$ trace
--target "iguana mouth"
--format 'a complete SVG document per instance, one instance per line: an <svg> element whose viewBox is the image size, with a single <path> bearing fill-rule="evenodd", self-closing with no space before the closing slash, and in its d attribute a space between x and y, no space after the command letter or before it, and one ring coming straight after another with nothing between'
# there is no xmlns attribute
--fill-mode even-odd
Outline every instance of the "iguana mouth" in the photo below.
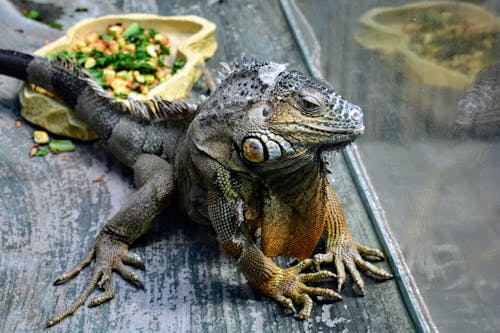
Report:
<svg viewBox="0 0 500 333"><path fill-rule="evenodd" d="M356 137L361 135L364 133L365 127L364 125L355 128L349 129L333 127L326 126L320 125L316 123L294 122L288 122L276 123L276 125L281 125L286 126L295 125L312 131L318 133L322 133L330 135L343 135L354 136Z"/></svg>
<svg viewBox="0 0 500 333"><path fill-rule="evenodd" d="M341 135L358 136L363 134L365 128L364 125L354 129L345 129L335 128L324 126L319 126L315 124L309 124L305 123L301 125L303 126L314 131L337 135Z"/></svg>

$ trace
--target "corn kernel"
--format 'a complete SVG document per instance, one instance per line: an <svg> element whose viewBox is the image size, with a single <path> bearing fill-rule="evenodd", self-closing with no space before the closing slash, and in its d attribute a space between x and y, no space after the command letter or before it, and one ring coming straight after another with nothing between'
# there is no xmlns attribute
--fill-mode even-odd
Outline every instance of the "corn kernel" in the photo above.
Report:
<svg viewBox="0 0 500 333"><path fill-rule="evenodd" d="M132 53L135 53L136 49L136 45L132 43L128 44L126 44L125 47L125 49Z"/></svg>
<svg viewBox="0 0 500 333"><path fill-rule="evenodd" d="M84 64L84 68L91 68L95 66L96 64L96 59L92 57L90 57L86 59Z"/></svg>
<svg viewBox="0 0 500 333"><path fill-rule="evenodd" d="M117 40L118 45L122 48L126 46L126 40L122 37L118 37Z"/></svg>
<svg viewBox="0 0 500 333"><path fill-rule="evenodd" d="M123 30L123 26L115 25L114 25L108 28L108 34L116 38L121 35Z"/></svg>
<svg viewBox="0 0 500 333"><path fill-rule="evenodd" d="M114 80L116 76L116 72L114 70L110 69L104 69L103 72L103 78L105 82L110 82Z"/></svg>

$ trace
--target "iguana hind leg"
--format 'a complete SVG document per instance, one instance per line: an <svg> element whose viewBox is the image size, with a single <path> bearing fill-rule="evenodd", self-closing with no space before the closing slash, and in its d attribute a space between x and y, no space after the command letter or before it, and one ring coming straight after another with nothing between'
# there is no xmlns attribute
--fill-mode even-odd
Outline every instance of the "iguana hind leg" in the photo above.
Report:
<svg viewBox="0 0 500 333"><path fill-rule="evenodd" d="M89 306L96 306L114 297L113 271L117 272L126 280L140 288L144 287L138 276L124 265L131 265L141 268L145 268L139 257L128 252L129 246L148 229L158 213L170 203L174 189L174 174L173 169L169 163L155 155L141 154L133 166L135 181L138 189L129 199L116 215L111 218L100 232L87 256L73 269L56 279L55 284L60 284L74 277L95 259L95 263L87 286L78 298L65 310L56 315L48 322L48 326L55 325L66 317L73 314L80 306L84 304L92 292L97 288L103 289L103 293L92 299Z"/></svg>
<svg viewBox="0 0 500 333"><path fill-rule="evenodd" d="M346 279L346 269L351 275L359 293L364 295L364 282L357 268L369 272L372 277L382 280L392 278L392 275L384 270L366 261L362 256L372 257L382 260L384 257L380 250L367 247L354 240L350 234L346 224L344 212L341 204L333 189L325 177L323 181L323 187L325 195L324 201L324 207L321 218L325 218L325 223L324 238L326 245L326 253L322 254L317 254L313 257L318 270L321 263L334 263L336 271L338 285L337 290L339 292Z"/></svg>

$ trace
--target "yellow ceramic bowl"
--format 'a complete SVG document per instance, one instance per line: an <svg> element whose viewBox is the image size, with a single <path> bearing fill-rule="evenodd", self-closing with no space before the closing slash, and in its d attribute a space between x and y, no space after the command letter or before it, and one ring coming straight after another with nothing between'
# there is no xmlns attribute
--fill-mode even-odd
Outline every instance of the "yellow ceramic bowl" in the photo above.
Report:
<svg viewBox="0 0 500 333"><path fill-rule="evenodd" d="M431 9L438 10L446 10L467 18L467 20L485 26L489 26L500 32L499 20L479 6L463 2L451 2L439 1L427 2L423 1L396 7L381 7L370 10L361 16L359 20L359 28L355 35L355 40L368 49L378 51L384 59L401 70L411 78L424 84L462 89L467 87L473 82L475 73L465 74L457 70L450 69L428 59L424 59L410 49L410 37L403 32L403 27L411 18L418 17L423 13Z"/></svg>
<svg viewBox="0 0 500 333"><path fill-rule="evenodd" d="M202 74L201 68L204 64L205 60L213 55L217 47L215 36L215 24L198 16L181 16L165 17L147 14L128 14L124 15L112 15L83 20L70 28L65 36L36 51L35 54L40 55L52 54L62 50L71 50L79 40L84 39L87 34L91 32L105 33L108 26L119 22L127 26L135 22L147 29L153 28L168 37L172 45L177 48L178 56L186 60L185 65L174 75L151 90L145 98L151 98L156 95L166 99L185 99L195 83ZM53 133L82 140L89 140L96 139L97 135L84 123L80 120L72 110L58 101L43 94L35 92L27 85L22 85L19 95L22 108L21 115L27 120L44 128Z"/></svg>

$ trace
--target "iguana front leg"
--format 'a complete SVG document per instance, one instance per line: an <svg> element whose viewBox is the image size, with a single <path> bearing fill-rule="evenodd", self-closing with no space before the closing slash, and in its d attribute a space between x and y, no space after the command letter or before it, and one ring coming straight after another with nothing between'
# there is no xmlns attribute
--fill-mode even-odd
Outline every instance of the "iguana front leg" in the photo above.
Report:
<svg viewBox="0 0 500 333"><path fill-rule="evenodd" d="M313 303L310 296L321 296L340 299L340 295L331 289L310 287L306 283L334 277L333 273L326 271L302 274L301 271L311 265L313 261L308 259L291 268L284 269L278 266L257 247L250 232L245 220L245 211L246 201L249 197L249 189L244 180L232 175L221 166L216 165L216 179L213 187L208 190L208 204L209 214L219 239L223 251L236 259L241 270L251 286L263 294L275 300L287 308L292 309L295 313L294 304L303 307L296 316L299 319L307 319L311 312Z"/></svg>
<svg viewBox="0 0 500 333"><path fill-rule="evenodd" d="M351 275L355 283L360 294L364 294L364 282L357 268L372 274L371 275L375 278L383 280L393 278L391 274L380 268L364 260L362 255L382 260L384 258L383 254L380 250L367 247L361 244L352 238L347 227L344 212L341 204L338 198L326 177L323 177L322 192L324 195L322 202L324 202L324 208L321 212L322 216L316 218L325 218L325 229L323 235L326 246L326 254L316 254L314 257L315 264L319 269L320 263L334 263L336 269L338 286L337 291L339 292L346 279L346 268Z"/></svg>
<svg viewBox="0 0 500 333"><path fill-rule="evenodd" d="M164 160L154 155L141 154L133 166L135 182L138 189L129 199L116 215L111 218L100 232L95 241L89 253L82 262L70 271L62 275L54 283L60 284L74 277L95 258L95 263L88 284L80 296L65 310L56 315L48 322L48 326L55 325L66 317L73 314L88 298L94 289L98 287L105 291L90 302L89 306L97 306L115 296L112 272L116 271L126 280L142 289L143 285L139 278L125 264L131 265L141 268L145 268L139 256L127 252L129 246L149 228L154 218L164 207L168 205L174 191L174 174L172 166Z"/></svg>

